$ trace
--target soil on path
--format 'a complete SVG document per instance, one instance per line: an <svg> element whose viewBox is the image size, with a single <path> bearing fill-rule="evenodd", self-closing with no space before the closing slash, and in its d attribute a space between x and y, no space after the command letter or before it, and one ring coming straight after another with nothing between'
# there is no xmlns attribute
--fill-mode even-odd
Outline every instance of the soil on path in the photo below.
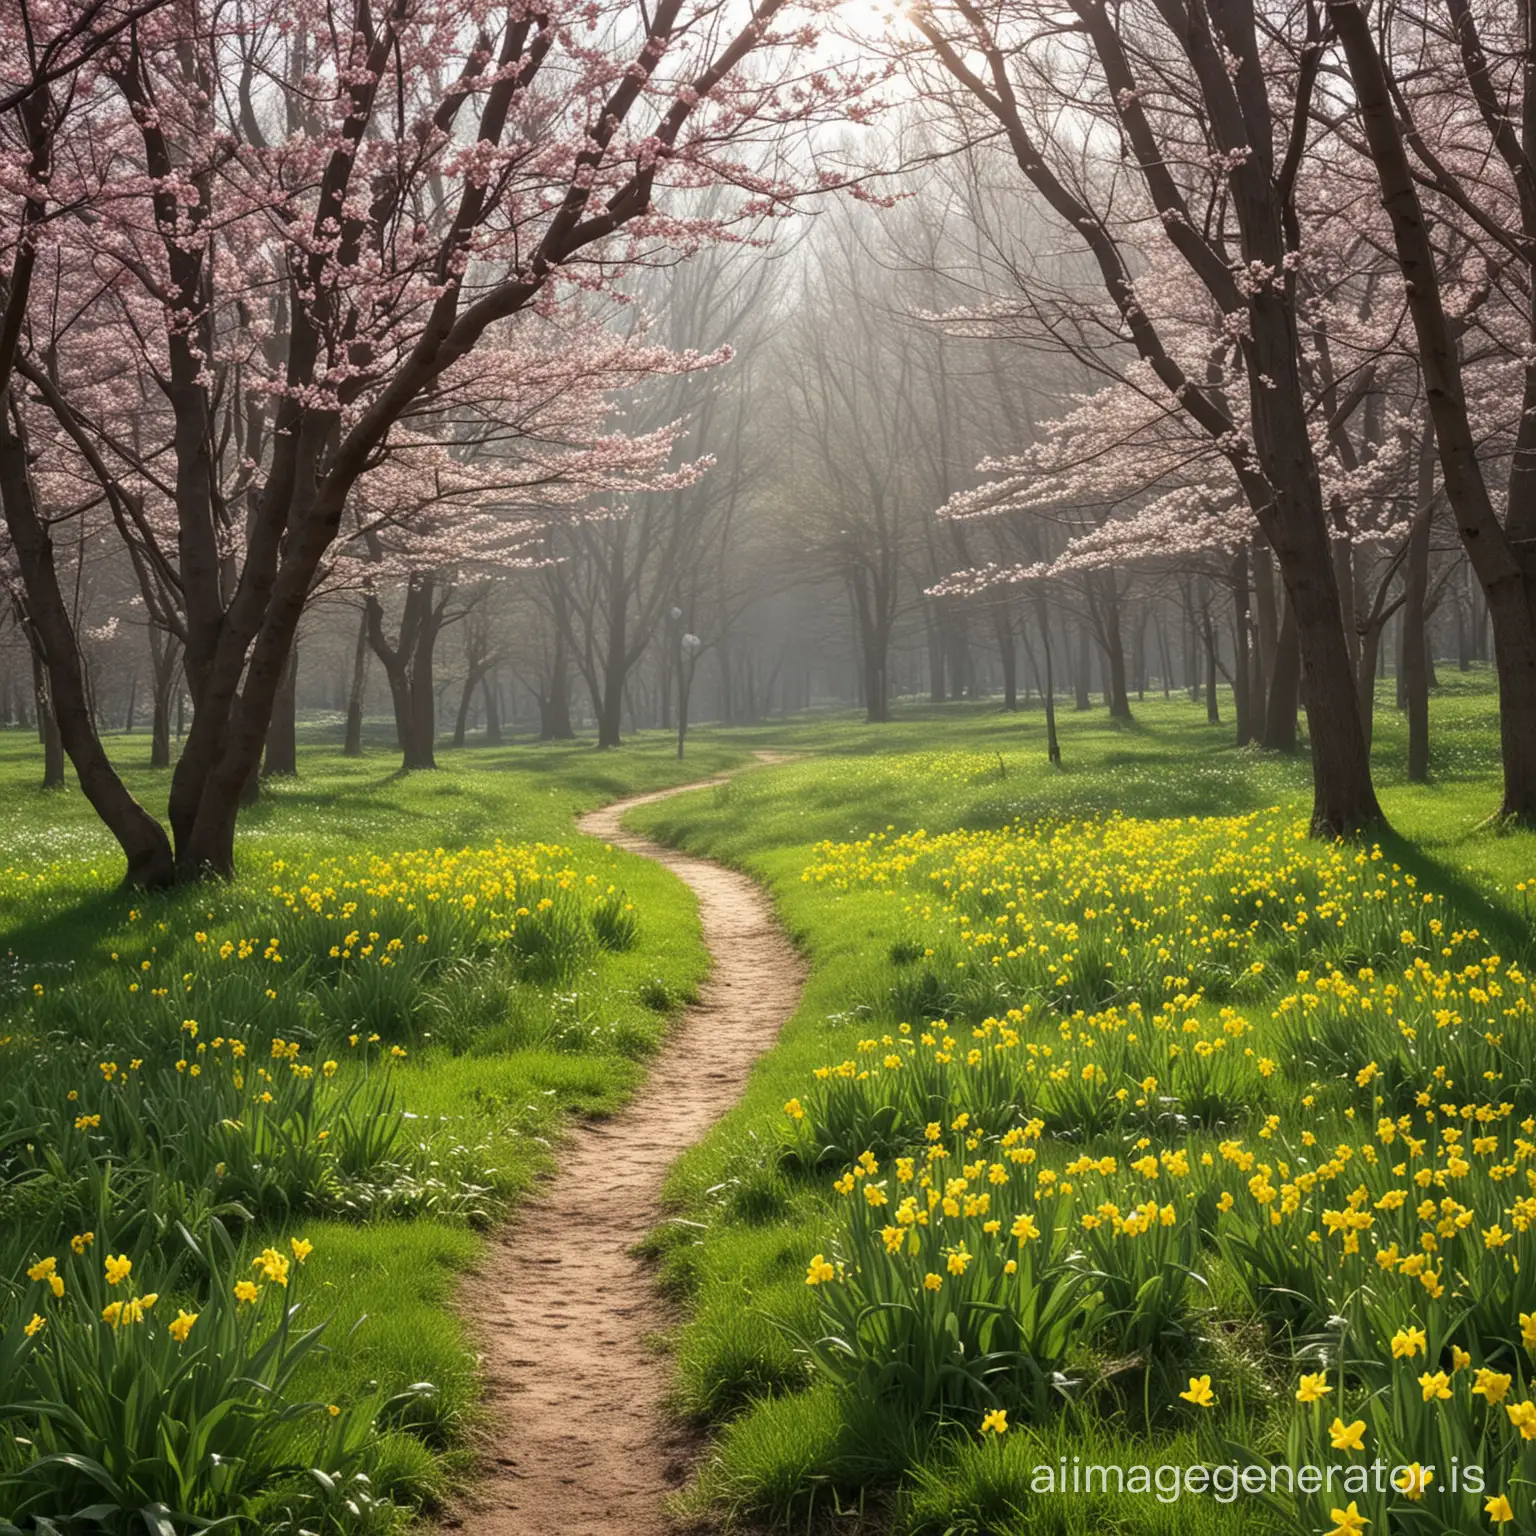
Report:
<svg viewBox="0 0 1536 1536"><path fill-rule="evenodd" d="M741 1096L753 1060L769 1046L798 1003L805 971L757 885L736 871L659 846L620 827L627 809L702 786L693 784L617 802L580 818L581 831L663 864L695 890L712 969L698 1002L687 1009L650 1065L646 1082L624 1110L609 1119L579 1124L563 1148L553 1180L494 1241L487 1261L463 1296L462 1309L480 1341L491 1441L473 1500L459 1511L458 1527L474 1536L661 1536L673 1529L662 1505L685 1481L699 1446L663 1409L668 1367L647 1340L675 1319L654 1291L650 1266L629 1251L661 1217L660 1192L667 1166Z"/></svg>

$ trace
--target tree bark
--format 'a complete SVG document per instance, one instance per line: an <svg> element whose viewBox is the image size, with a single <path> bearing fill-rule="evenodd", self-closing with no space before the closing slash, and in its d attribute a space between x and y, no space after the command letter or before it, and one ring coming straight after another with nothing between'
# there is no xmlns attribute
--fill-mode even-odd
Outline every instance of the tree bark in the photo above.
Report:
<svg viewBox="0 0 1536 1536"><path fill-rule="evenodd" d="M1165 701L1170 699L1173 686L1172 672L1173 668L1172 658L1166 623L1162 612L1158 611L1155 622L1160 654L1162 691Z"/></svg>
<svg viewBox="0 0 1536 1536"><path fill-rule="evenodd" d="M398 638L391 647L383 630L383 607L372 593L366 599L369 644L384 666L389 683L404 771L435 769L435 690L433 680L433 654L449 595L436 599L436 579L430 574L412 577L408 583Z"/></svg>
<svg viewBox="0 0 1536 1536"><path fill-rule="evenodd" d="M539 737L541 741L573 739L575 735L570 706L570 669L567 651L567 636L570 622L568 610L569 596L560 572L554 571L547 582L553 618L553 648L547 684L547 692L538 696L540 723Z"/></svg>
<svg viewBox="0 0 1536 1536"><path fill-rule="evenodd" d="M500 692L494 668L482 680L482 701L485 718L485 738L487 746L500 746L503 741L503 734L500 707Z"/></svg>
<svg viewBox="0 0 1536 1536"><path fill-rule="evenodd" d="M1238 549L1233 556L1231 574L1233 598L1233 630L1234 648L1233 685L1236 720L1236 746L1247 746L1255 737L1251 687L1252 681L1249 651L1250 595L1247 554L1246 549Z"/></svg>
<svg viewBox="0 0 1536 1536"><path fill-rule="evenodd" d="M175 863L165 831L128 791L107 756L91 718L82 659L57 576L51 539L39 512L21 423L7 391L0 393L0 501L27 592L27 617L34 638L34 653L46 668L46 697L62 748L74 765L83 793L119 843L127 860L127 884L153 888L171 883L175 875Z"/></svg>
<svg viewBox="0 0 1536 1536"><path fill-rule="evenodd" d="M248 808L258 803L261 795L261 775L258 769L253 768L240 789L237 802L239 808ZM222 874L227 878L232 872L232 868L228 871L213 871L210 865L210 872ZM232 851L233 822L231 822L231 857Z"/></svg>
<svg viewBox="0 0 1536 1536"><path fill-rule="evenodd" d="M1252 561L1255 627L1257 643L1255 650L1255 688L1252 699L1262 707L1267 701L1277 662L1280 622L1273 563L1269 548L1261 533L1256 533L1253 542Z"/></svg>
<svg viewBox="0 0 1536 1536"><path fill-rule="evenodd" d="M64 763L65 757L57 719L50 696L47 670L38 654L34 650L33 662L35 708L40 742L44 752L44 773L42 786L45 790L62 789L65 785Z"/></svg>
<svg viewBox="0 0 1536 1536"><path fill-rule="evenodd" d="M555 659L552 666L548 683L548 693L538 697L540 720L539 740L544 741L573 739L575 735L570 706L570 676L565 660L563 641L557 638Z"/></svg>
<svg viewBox="0 0 1536 1536"><path fill-rule="evenodd" d="M1076 663L1073 674L1074 698L1074 709L1079 712L1084 712L1092 708L1089 683L1089 673L1091 653L1091 642L1086 623L1080 621L1077 627L1077 642Z"/></svg>
<svg viewBox="0 0 1536 1536"><path fill-rule="evenodd" d="M727 641L722 640L716 650L718 685L718 711L721 722L725 724L736 724L741 717L738 701L737 681L733 665L734 658L732 649Z"/></svg>
<svg viewBox="0 0 1536 1536"><path fill-rule="evenodd" d="M861 677L866 713L866 723L887 723L890 719L889 665L890 619L884 592L877 582L873 593L865 571L857 570L849 577L860 648Z"/></svg>
<svg viewBox="0 0 1536 1536"><path fill-rule="evenodd" d="M1111 718L1130 721L1132 714L1128 694L1126 661L1122 631L1120 602L1114 573L1109 571L1104 579L1100 605L1108 672L1106 701Z"/></svg>
<svg viewBox="0 0 1536 1536"><path fill-rule="evenodd" d="M469 712L475 690L480 687L482 694L482 701L487 703L486 717L488 745L490 738L491 713L488 706L490 691L487 684L493 665L491 659L481 653L471 652L466 661L467 670L456 715L453 742L454 748L463 748L466 743ZM499 722L496 730L499 736Z"/></svg>
<svg viewBox="0 0 1536 1536"><path fill-rule="evenodd" d="M1018 668L1017 647L1011 613L1006 603L999 601L993 607L994 627L998 648L1004 694L1004 710L1010 713L1016 711L1018 706Z"/></svg>
<svg viewBox="0 0 1536 1536"><path fill-rule="evenodd" d="M1055 710L1053 664L1050 635L1049 607L1043 596L1036 599L1036 615L1041 634L1043 658L1043 676L1037 675L1037 683L1044 702L1047 737L1048 759L1053 766L1061 766L1062 757L1058 736Z"/></svg>
<svg viewBox="0 0 1536 1536"><path fill-rule="evenodd" d="M1427 782L1429 774L1429 687L1427 671L1427 609L1430 548L1434 507L1434 454L1432 437L1426 432L1421 442L1417 507L1408 542L1403 613L1403 640L1401 672L1408 723L1407 776L1410 782Z"/></svg>
<svg viewBox="0 0 1536 1536"><path fill-rule="evenodd" d="M290 649L285 673L277 695L267 732L261 776L297 777L296 708L296 689L298 650L295 643Z"/></svg>
<svg viewBox="0 0 1536 1536"><path fill-rule="evenodd" d="M1296 749L1298 741L1298 693L1301 675L1301 656L1297 626L1292 607L1288 602L1281 620L1276 642L1273 668L1270 679L1261 744L1265 749L1289 753Z"/></svg>
<svg viewBox="0 0 1536 1536"><path fill-rule="evenodd" d="M1218 691L1218 660L1216 634L1207 598L1201 609L1201 625L1205 656L1205 696L1207 723L1214 725L1220 723Z"/></svg>
<svg viewBox="0 0 1536 1536"><path fill-rule="evenodd" d="M622 744L622 731L623 693L626 670L623 663L624 638L621 619L615 624L611 624L609 640L602 673L602 691L598 703L598 747L603 748L616 748Z"/></svg>
<svg viewBox="0 0 1536 1536"><path fill-rule="evenodd" d="M152 729L150 765L152 769L168 769L171 761L171 699L179 677L180 663L179 644L173 635L163 634L152 623L149 632L151 654L152 708Z"/></svg>
<svg viewBox="0 0 1536 1536"><path fill-rule="evenodd" d="M360 615L354 650L353 665L347 699L344 733L343 756L357 758L363 756L362 727L369 647L369 623L366 607Z"/></svg>
<svg viewBox="0 0 1536 1536"><path fill-rule="evenodd" d="M479 679L472 675L466 675L461 691L460 700L456 712L452 743L454 749L462 749L466 743L469 710Z"/></svg>
<svg viewBox="0 0 1536 1536"><path fill-rule="evenodd" d="M1373 738L1376 673L1380 662L1380 646L1382 624L1367 622L1362 628L1358 683L1359 708L1368 745Z"/></svg>
<svg viewBox="0 0 1536 1536"><path fill-rule="evenodd" d="M939 632L946 658L950 695L954 698L974 698L976 694L975 668L970 646L969 629L964 615L947 602L939 610Z"/></svg>

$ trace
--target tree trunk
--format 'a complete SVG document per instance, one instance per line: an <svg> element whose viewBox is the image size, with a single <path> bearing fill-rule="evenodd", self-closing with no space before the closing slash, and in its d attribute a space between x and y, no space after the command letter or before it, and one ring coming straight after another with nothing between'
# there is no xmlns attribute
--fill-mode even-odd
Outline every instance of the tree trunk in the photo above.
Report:
<svg viewBox="0 0 1536 1536"><path fill-rule="evenodd" d="M1361 647L1357 687L1362 724L1368 746L1373 736L1376 674L1380 661L1380 643L1383 625L1372 622L1365 625L1361 637Z"/></svg>
<svg viewBox="0 0 1536 1536"><path fill-rule="evenodd" d="M277 695L267 731L262 776L297 776L296 711L297 643L290 648L286 670Z"/></svg>
<svg viewBox="0 0 1536 1536"><path fill-rule="evenodd" d="M598 714L598 746L602 748L615 748L622 744L622 719L625 670L623 663L623 638L621 629L615 634L611 629L610 640L602 677L602 689Z"/></svg>
<svg viewBox="0 0 1536 1536"><path fill-rule="evenodd" d="M890 623L882 593L877 589L872 595L865 571L859 570L849 580L859 643L862 687L866 712L866 723L887 723L890 719L889 659Z"/></svg>
<svg viewBox="0 0 1536 1536"><path fill-rule="evenodd" d="M433 667L437 627L429 621L423 625L417 641L415 662L410 677L410 738L406 746L402 767L413 770L435 769L436 701Z"/></svg>
<svg viewBox="0 0 1536 1536"><path fill-rule="evenodd" d="M925 606L925 625L929 679L929 703L944 703L947 699L945 654L935 602L931 599Z"/></svg>
<svg viewBox="0 0 1536 1536"><path fill-rule="evenodd" d="M1405 712L1407 708L1407 697L1405 681L1404 650L1407 631L1400 614L1394 629L1396 644L1395 648L1394 693L1394 706L1400 712Z"/></svg>
<svg viewBox="0 0 1536 1536"><path fill-rule="evenodd" d="M33 657L35 705L40 741L44 750L44 774L42 786L45 790L61 789L65 786L64 751L58 723L50 696L47 670L35 651Z"/></svg>
<svg viewBox="0 0 1536 1536"><path fill-rule="evenodd" d="M975 669L970 647L968 625L964 616L947 602L940 610L940 635L946 658L950 693L953 698L973 698L976 694Z"/></svg>
<svg viewBox="0 0 1536 1536"><path fill-rule="evenodd" d="M486 675L486 670L482 667L471 666L467 671L456 716L453 737L453 746L457 749L463 748L466 743L469 712L475 690L481 683Z"/></svg>
<svg viewBox="0 0 1536 1536"><path fill-rule="evenodd" d="M564 651L563 637L558 637L548 685L548 694L539 698L540 727L539 736L540 741L571 740L575 735L570 706L570 679Z"/></svg>
<svg viewBox="0 0 1536 1536"><path fill-rule="evenodd" d="M1004 710L1013 713L1018 708L1018 672L1016 639L1012 622L1012 616L1006 604L998 601L993 607L994 627L998 647L1004 694Z"/></svg>
<svg viewBox="0 0 1536 1536"><path fill-rule="evenodd" d="M883 638L865 646L864 655L863 685L866 704L866 723L889 723L890 717L887 643Z"/></svg>
<svg viewBox="0 0 1536 1536"><path fill-rule="evenodd" d="M1338 592L1343 630L1352 676L1358 668L1360 648L1359 623L1356 602L1356 575L1353 543L1347 536L1347 520L1341 508L1335 508L1334 526L1340 535L1330 540L1334 565L1335 583Z"/></svg>
<svg viewBox="0 0 1536 1536"><path fill-rule="evenodd" d="M690 694L693 681L696 658L693 654L685 654L679 646L677 666L678 698L678 720L676 744L676 757L680 762L684 757L686 736L688 727Z"/></svg>
<svg viewBox="0 0 1536 1536"><path fill-rule="evenodd" d="M369 627L366 608L360 616L357 636L354 649L354 658L346 706L343 755L351 759L363 756L362 727L369 647L368 639Z"/></svg>
<svg viewBox="0 0 1536 1536"><path fill-rule="evenodd" d="M1184 617L1186 621L1183 626L1184 652L1184 672L1190 703L1198 703L1200 695L1201 651L1198 620L1196 612L1193 583L1186 581L1184 591Z"/></svg>
<svg viewBox="0 0 1536 1536"><path fill-rule="evenodd" d="M1502 817L1536 825L1536 609L1531 578L1493 582L1486 590L1494 640L1494 659L1499 681L1501 750L1504 773L1504 793L1500 811Z"/></svg>
<svg viewBox="0 0 1536 1536"><path fill-rule="evenodd" d="M171 698L179 679L180 665L179 645L174 636L162 634L152 625L149 630L152 674L152 731L150 765L153 770L170 768L171 756Z"/></svg>
<svg viewBox="0 0 1536 1536"><path fill-rule="evenodd" d="M1278 632L1261 744L1265 749L1286 752L1295 751L1298 740L1298 693L1301 671L1301 658L1297 626L1292 606L1287 603Z"/></svg>
<svg viewBox="0 0 1536 1536"><path fill-rule="evenodd" d="M469 711L477 681L468 674L461 688L461 695L455 717L455 723L452 739L452 746L456 749L462 749L466 742Z"/></svg>
<svg viewBox="0 0 1536 1536"><path fill-rule="evenodd" d="M1313 763L1314 799L1312 821L1313 835L1328 837L1345 836L1383 821L1370 776L1368 749L1365 744L1354 687L1329 569L1326 579L1298 580L1288 584L1298 635L1309 742ZM1343 696L1338 685L1341 675L1347 685Z"/></svg>
<svg viewBox="0 0 1536 1536"><path fill-rule="evenodd" d="M1213 725L1220 723L1218 691L1218 659L1215 629L1210 614L1208 601L1202 608L1202 636L1204 645L1206 666L1205 694L1207 722Z"/></svg>
<svg viewBox="0 0 1536 1536"><path fill-rule="evenodd" d="M82 660L57 576L50 537L39 513L19 417L13 421L9 392L0 395L0 499L27 594L27 617L34 636L34 654L46 665L46 684L38 702L48 701L61 748L73 762L83 793L119 843L127 860L127 883L148 887L168 885L175 877L175 862L165 830L131 795L110 762L91 719Z"/></svg>
<svg viewBox="0 0 1536 1536"><path fill-rule="evenodd" d="M1429 689L1427 673L1427 607L1430 549L1434 507L1435 458L1432 433L1425 432L1421 443L1418 500L1415 519L1409 535L1405 575L1403 622L1402 678L1408 722L1407 775L1410 782L1427 782L1429 773Z"/></svg>
<svg viewBox="0 0 1536 1536"><path fill-rule="evenodd" d="M1036 599L1036 612L1042 640L1043 664L1043 676L1037 676L1037 684L1043 697L1047 735L1048 761L1055 766L1061 766L1062 758L1057 731L1054 694L1053 661L1049 629L1049 609L1044 597Z"/></svg>
<svg viewBox="0 0 1536 1536"><path fill-rule="evenodd" d="M246 779L240 791L237 804L239 808L247 808L259 803L261 792L261 774L257 769L253 769ZM233 822L231 822L231 859L232 857ZM225 874L222 869L218 873Z"/></svg>
<svg viewBox="0 0 1536 1536"><path fill-rule="evenodd" d="M433 655L447 597L437 604L435 578L430 574L409 579L397 643L391 647L383 631L383 607L375 595L368 594L365 607L370 645L384 666L389 684L403 769L409 771L435 769L435 690L433 680Z"/></svg>
<svg viewBox="0 0 1536 1536"><path fill-rule="evenodd" d="M735 724L740 717L738 699L737 680L734 672L732 651L727 641L723 639L716 649L719 694L718 703L718 714L722 723ZM680 635L675 639L680 643Z"/></svg>
<svg viewBox="0 0 1536 1536"><path fill-rule="evenodd" d="M1236 746L1247 746L1255 737L1253 719L1249 646L1250 598L1247 550L1241 547L1234 553L1231 570L1233 601L1233 629L1234 651L1233 676L1234 706L1236 717Z"/></svg>
<svg viewBox="0 0 1536 1536"><path fill-rule="evenodd" d="M150 763L151 769L169 769L171 760L170 741L171 729L169 692L162 693L157 689L154 699Z"/></svg>
<svg viewBox="0 0 1536 1536"><path fill-rule="evenodd" d="M594 700L597 717L599 748L615 748L621 745L625 682L627 677L627 590L624 539L614 538L607 573L607 634L599 678L600 694Z"/></svg>
<svg viewBox="0 0 1536 1536"><path fill-rule="evenodd" d="M501 746L503 737L500 707L500 692L494 668L481 680L482 700L485 719L485 740L487 746Z"/></svg>
<svg viewBox="0 0 1536 1536"><path fill-rule="evenodd" d="M1106 574L1102 590L1101 615L1105 638L1107 673L1106 701L1111 718L1125 720L1132 718L1128 694L1126 661L1122 632L1120 602L1113 572Z"/></svg>
<svg viewBox="0 0 1536 1536"><path fill-rule="evenodd" d="M1251 551L1252 559L1254 611L1257 644L1255 648L1255 686L1252 697L1256 705L1263 707L1268 698L1277 663L1280 623L1273 563L1269 547L1261 534L1255 534Z"/></svg>
<svg viewBox="0 0 1536 1536"><path fill-rule="evenodd" d="M1080 713L1092 708L1089 684L1089 674L1091 654L1091 643L1087 625L1081 622L1077 625L1077 652L1073 678L1074 690L1074 708Z"/></svg>

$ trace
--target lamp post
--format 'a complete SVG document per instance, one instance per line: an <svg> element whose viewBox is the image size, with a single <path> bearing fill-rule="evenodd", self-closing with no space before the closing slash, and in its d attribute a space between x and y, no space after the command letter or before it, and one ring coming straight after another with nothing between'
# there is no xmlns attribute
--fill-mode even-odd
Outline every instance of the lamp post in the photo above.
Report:
<svg viewBox="0 0 1536 1536"><path fill-rule="evenodd" d="M702 640L692 632L683 631L679 634L677 652L677 669L679 700L677 754L679 761L684 757L685 743L688 720L688 702L697 657L702 647ZM670 617L680 628L683 615L681 608L673 607L670 611Z"/></svg>

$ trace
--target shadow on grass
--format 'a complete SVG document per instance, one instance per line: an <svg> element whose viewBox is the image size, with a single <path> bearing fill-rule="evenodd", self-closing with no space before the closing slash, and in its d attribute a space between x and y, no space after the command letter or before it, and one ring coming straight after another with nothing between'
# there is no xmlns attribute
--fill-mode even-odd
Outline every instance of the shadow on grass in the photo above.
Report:
<svg viewBox="0 0 1536 1536"><path fill-rule="evenodd" d="M1536 944L1531 925L1510 909L1492 900L1471 881L1463 871L1397 832L1388 830L1378 838L1384 854L1413 876L1422 888L1446 898L1459 920L1477 928L1484 936L1496 941L1507 960L1512 953L1525 965L1536 955Z"/></svg>
<svg viewBox="0 0 1536 1536"><path fill-rule="evenodd" d="M44 912L30 914L0 935L0 944L23 965L52 965L89 958L105 932L117 926L124 916L126 894L119 888L82 894L73 904L51 906ZM156 903L167 898L155 897Z"/></svg>

